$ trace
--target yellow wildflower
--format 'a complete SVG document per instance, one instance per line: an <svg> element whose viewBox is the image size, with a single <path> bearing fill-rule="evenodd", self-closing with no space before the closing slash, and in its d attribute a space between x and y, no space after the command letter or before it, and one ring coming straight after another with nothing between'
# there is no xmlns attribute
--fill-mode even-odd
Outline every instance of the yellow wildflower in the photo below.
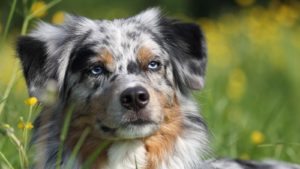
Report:
<svg viewBox="0 0 300 169"><path fill-rule="evenodd" d="M25 123L21 121L20 121L17 126L18 126L19 129L32 129L34 127L32 123L30 122Z"/></svg>
<svg viewBox="0 0 300 169"><path fill-rule="evenodd" d="M240 69L234 69L230 74L228 79L227 94L230 99L236 101L240 100L243 95L245 91L246 85L246 81L247 81L245 73Z"/></svg>
<svg viewBox="0 0 300 169"><path fill-rule="evenodd" d="M64 22L64 12L60 11L59 11L55 13L52 18L52 23L55 24L60 24Z"/></svg>
<svg viewBox="0 0 300 169"><path fill-rule="evenodd" d="M31 7L31 14L35 17L40 18L46 15L47 11L46 9L46 5L45 2L41 1L38 1L34 3L33 4Z"/></svg>
<svg viewBox="0 0 300 169"><path fill-rule="evenodd" d="M251 139L252 143L257 145L263 143L265 139L265 137L263 133L259 131L253 131L251 135Z"/></svg>
<svg viewBox="0 0 300 169"><path fill-rule="evenodd" d="M20 129L24 129L25 127L25 126L24 122L20 121L17 125L18 128Z"/></svg>
<svg viewBox="0 0 300 169"><path fill-rule="evenodd" d="M28 106L32 106L36 104L37 104L38 100L36 97L31 97L25 100L25 104L30 105Z"/></svg>
<svg viewBox="0 0 300 169"><path fill-rule="evenodd" d="M34 127L32 123L31 122L27 122L29 123L26 123L25 128L28 129L32 129Z"/></svg>
<svg viewBox="0 0 300 169"><path fill-rule="evenodd" d="M255 3L255 0L235 0L238 5L242 6L246 7L244 6L249 6Z"/></svg>

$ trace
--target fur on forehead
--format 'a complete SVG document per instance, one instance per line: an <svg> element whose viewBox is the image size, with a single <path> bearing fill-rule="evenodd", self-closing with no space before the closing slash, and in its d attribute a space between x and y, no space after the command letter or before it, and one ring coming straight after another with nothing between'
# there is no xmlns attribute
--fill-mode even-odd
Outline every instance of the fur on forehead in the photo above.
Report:
<svg viewBox="0 0 300 169"><path fill-rule="evenodd" d="M111 21L105 20L93 20L80 16L66 14L65 20L62 25L54 25L48 24L44 22L39 22L35 30L34 30L28 35L45 42L47 45L48 53L50 54L57 51L61 45L65 42L69 40L77 40L77 35L82 35L90 31L95 31L95 32L99 31L99 22L105 26L105 24L113 25L120 23L125 24L129 24L133 22L137 22L137 23L145 26L152 30L157 30L160 21L161 15L161 11L157 8L151 8L135 16L125 19L116 19Z"/></svg>
<svg viewBox="0 0 300 169"><path fill-rule="evenodd" d="M45 42L47 47L47 52L50 56L55 55L63 50L68 48L62 48L61 45L69 45L71 46L77 44L75 43L81 40L79 36L83 36L86 34L91 34L94 32L99 33L99 27L105 27L105 26L109 27L113 26L115 29L119 28L119 24L126 25L142 25L146 27L155 33L159 33L159 29L158 31L161 15L161 11L157 8L151 8L135 16L125 19L116 19L111 21L105 20L93 20L80 16L71 15L67 14L65 18L65 22L61 25L57 26L48 24L44 22L40 22L35 30L30 33L30 36ZM67 57L61 57L61 60L68 59Z"/></svg>

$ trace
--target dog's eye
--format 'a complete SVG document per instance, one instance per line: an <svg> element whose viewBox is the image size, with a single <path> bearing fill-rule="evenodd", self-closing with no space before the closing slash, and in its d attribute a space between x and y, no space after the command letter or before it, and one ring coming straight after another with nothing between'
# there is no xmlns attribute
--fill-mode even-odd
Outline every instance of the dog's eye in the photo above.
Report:
<svg viewBox="0 0 300 169"><path fill-rule="evenodd" d="M156 71L157 69L158 71L161 66L161 63L157 61L151 61L148 65L148 69L151 70Z"/></svg>
<svg viewBox="0 0 300 169"><path fill-rule="evenodd" d="M98 65L96 66L94 66L89 69L89 74L95 76L97 76L102 74L106 71L105 70L102 66Z"/></svg>

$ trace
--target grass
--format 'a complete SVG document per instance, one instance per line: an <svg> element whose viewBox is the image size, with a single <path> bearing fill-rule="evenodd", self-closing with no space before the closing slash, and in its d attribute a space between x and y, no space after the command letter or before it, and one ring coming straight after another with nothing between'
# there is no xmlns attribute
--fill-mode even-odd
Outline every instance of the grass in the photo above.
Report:
<svg viewBox="0 0 300 169"><path fill-rule="evenodd" d="M299 35L300 31L299 22L299 5L291 6L271 6L268 8L255 7L238 13L229 13L215 20L199 20L207 35L209 59L206 87L204 91L196 96L202 106L203 112L213 133L213 145L217 155L222 156L240 157L247 159L257 159L272 158L280 160L285 160L293 162L300 162L300 138L299 131L300 107L298 103L300 96L299 87L300 83L300 79L296 72L300 71L299 62L300 64L299 49L300 44ZM259 141L255 141L253 134L259 132L263 138Z"/></svg>
<svg viewBox="0 0 300 169"><path fill-rule="evenodd" d="M201 25L207 37L209 61L205 89L200 92L195 92L194 96L199 103L203 114L207 122L212 134L211 142L216 156L258 160L269 158L298 163L300 162L300 136L299 131L300 107L299 103L300 97L300 79L298 73L300 69L299 65L300 41L299 4L285 5L279 5L264 7L255 6L235 13L227 13L215 19L200 18L196 22ZM29 168L34 152L27 148L27 141L30 136L30 129L18 128L18 124L23 118L25 123L31 123L38 112L37 107L24 104L27 94L24 80L14 57L13 45L15 40L15 35L11 31L7 39L3 38L0 53L1 58L0 69L0 95L0 168ZM27 15L23 18L29 18L21 29L24 35L30 22L34 18L34 13L30 13L30 7L26 6ZM88 168L91 159L85 163L84 168ZM99 147L96 153L101 151L104 147ZM51 1L50 5L46 9L52 6L55 1ZM9 26L5 25L5 30L9 30ZM61 140L65 139L63 134ZM76 147L80 147L80 142Z"/></svg>

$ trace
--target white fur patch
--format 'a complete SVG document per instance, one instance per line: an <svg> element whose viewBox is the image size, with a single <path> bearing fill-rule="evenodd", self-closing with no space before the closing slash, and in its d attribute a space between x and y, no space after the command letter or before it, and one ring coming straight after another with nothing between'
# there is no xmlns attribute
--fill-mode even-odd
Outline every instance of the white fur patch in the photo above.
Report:
<svg viewBox="0 0 300 169"><path fill-rule="evenodd" d="M147 163L145 162L147 161L146 156L146 151L143 142L138 140L134 141L132 140L128 140L130 141L115 142L111 147L108 152L108 165L103 169L134 169L138 168L141 169L145 167Z"/></svg>

